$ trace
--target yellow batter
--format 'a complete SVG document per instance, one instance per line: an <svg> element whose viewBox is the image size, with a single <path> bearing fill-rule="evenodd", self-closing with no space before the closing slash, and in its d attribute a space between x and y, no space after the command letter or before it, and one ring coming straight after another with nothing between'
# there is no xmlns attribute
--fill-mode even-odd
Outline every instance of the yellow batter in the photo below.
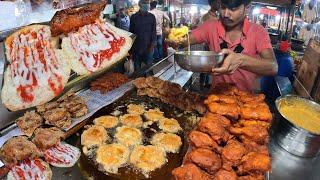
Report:
<svg viewBox="0 0 320 180"><path fill-rule="evenodd" d="M311 132L316 134L320 134L320 110L318 110L309 106L309 105L302 101L296 100L288 100L280 103L280 111L283 116L290 121L298 126L303 128Z"/></svg>

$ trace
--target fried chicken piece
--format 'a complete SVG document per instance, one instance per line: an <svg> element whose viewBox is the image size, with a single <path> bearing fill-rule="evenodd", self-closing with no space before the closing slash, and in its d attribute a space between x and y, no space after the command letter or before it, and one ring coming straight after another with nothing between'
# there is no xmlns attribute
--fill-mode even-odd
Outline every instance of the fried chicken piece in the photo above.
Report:
<svg viewBox="0 0 320 180"><path fill-rule="evenodd" d="M258 104L255 104L257 105L251 104L246 104L242 107L240 109L240 114L242 119L251 119L265 121L270 122L272 119L272 115L270 111L268 106L266 104L262 103Z"/></svg>
<svg viewBox="0 0 320 180"><path fill-rule="evenodd" d="M65 9L57 12L52 19L50 23L50 26L51 32L53 36L57 36L61 34L63 34L67 35L69 32L74 31L81 27L85 25L94 23L100 16L102 11L106 5L106 1L102 1L98 3L93 3L80 8L78 7Z"/></svg>
<svg viewBox="0 0 320 180"><path fill-rule="evenodd" d="M232 169L232 167L236 167L240 162L241 158L247 153L247 151L243 144L242 144L236 140L230 139L227 144L221 151L221 155L223 163L223 168L229 171L233 170Z"/></svg>
<svg viewBox="0 0 320 180"><path fill-rule="evenodd" d="M185 161L189 162L189 161L195 164L210 174L213 175L221 168L221 160L218 154L208 149L202 148L197 148L199 149L195 149L188 154L187 155L187 160Z"/></svg>
<svg viewBox="0 0 320 180"><path fill-rule="evenodd" d="M147 83L146 82L146 78L142 77L141 77L139 78L138 78L133 81L133 85L137 88L140 89L144 88L148 88L149 87Z"/></svg>
<svg viewBox="0 0 320 180"><path fill-rule="evenodd" d="M195 130L190 132L189 136L188 136L191 143L191 144L197 148L205 148L215 150L217 150L219 147L215 141L208 135L199 131L198 131Z"/></svg>
<svg viewBox="0 0 320 180"><path fill-rule="evenodd" d="M268 129L269 129L269 128L271 124L267 122L263 121L251 120L240 119L242 120L239 120L237 124L234 126L238 127L249 126L256 125L264 127Z"/></svg>
<svg viewBox="0 0 320 180"><path fill-rule="evenodd" d="M31 158L36 158L41 156L42 155L40 151L36 146L35 144L34 144L25 137L23 136L18 136L10 139L5 143L1 149L0 154L1 159L5 161L6 164L15 164L19 162L20 161L25 160Z"/></svg>
<svg viewBox="0 0 320 180"><path fill-rule="evenodd" d="M250 152L241 159L241 162L239 166L238 167L238 173L242 174L249 173L264 173L270 170L271 168L271 160L270 156L267 155L262 153L254 152Z"/></svg>
<svg viewBox="0 0 320 180"><path fill-rule="evenodd" d="M222 142L227 142L230 137L230 135L226 129L224 128L222 123L215 119L203 118L202 119L199 123L198 128L199 131L209 134L213 140L214 140L219 144L224 143Z"/></svg>
<svg viewBox="0 0 320 180"><path fill-rule="evenodd" d="M175 180L208 180L212 179L212 178L195 165L191 163L187 163L189 164L186 164L181 167L176 168L172 171L172 175L173 175Z"/></svg>
<svg viewBox="0 0 320 180"><path fill-rule="evenodd" d="M265 179L264 175L260 174L251 174L249 175L244 176L240 176L239 175L238 180L264 180Z"/></svg>
<svg viewBox="0 0 320 180"><path fill-rule="evenodd" d="M255 142L259 144L267 144L269 140L269 135L267 130L265 127L257 125L250 125L252 126L239 127L241 128L234 127L230 127L230 133L236 135L240 136L241 140L243 138L246 138Z"/></svg>
<svg viewBox="0 0 320 180"><path fill-rule="evenodd" d="M16 120L17 125L21 130L23 133L29 137L32 136L33 133L36 128L40 127L43 123L43 119L39 114L34 111L31 111L27 112L21 117Z"/></svg>
<svg viewBox="0 0 320 180"><path fill-rule="evenodd" d="M33 139L32 138L32 142L36 144L36 145L39 149L44 150L48 149L58 144L64 137L64 132L59 129L55 127L51 127L53 128L39 128L35 131L35 135Z"/></svg>
<svg viewBox="0 0 320 180"><path fill-rule="evenodd" d="M47 111L50 110L54 109L59 107L59 103L56 101L52 102L46 103L45 104L37 106L36 108L38 113L42 115Z"/></svg>
<svg viewBox="0 0 320 180"><path fill-rule="evenodd" d="M71 125L71 121L70 114L65 108L56 108L45 112L43 116L46 121L45 122L46 124L55 126L59 128L67 128Z"/></svg>
<svg viewBox="0 0 320 180"><path fill-rule="evenodd" d="M211 94L213 95L209 95L207 99L203 102L206 104L209 104L213 102L222 102L228 104L235 104L237 103L237 99L233 96L227 95L229 96L225 95L221 95Z"/></svg>
<svg viewBox="0 0 320 180"><path fill-rule="evenodd" d="M218 114L215 114L208 112L205 116L204 118L206 118L214 120L219 122L224 128L229 129L229 128L231 125L230 120L225 117Z"/></svg>
<svg viewBox="0 0 320 180"><path fill-rule="evenodd" d="M255 142L244 137L242 137L241 140L244 145L248 151L249 152L259 152L264 154L269 155L269 153L267 145L262 145Z"/></svg>
<svg viewBox="0 0 320 180"><path fill-rule="evenodd" d="M226 83L218 83L220 84L216 84L212 89L213 89L212 92L214 94L232 95L236 95L238 92L239 91L234 84Z"/></svg>
<svg viewBox="0 0 320 180"><path fill-rule="evenodd" d="M209 104L208 103L208 108L210 112L226 116L234 119L238 119L239 115L239 106L237 104L233 104L219 103L213 102Z"/></svg>
<svg viewBox="0 0 320 180"><path fill-rule="evenodd" d="M255 94L243 93L243 94L239 96L239 100L243 103L253 102L254 103L260 103L264 102L265 98L265 95L263 94Z"/></svg>
<svg viewBox="0 0 320 180"><path fill-rule="evenodd" d="M232 170L228 171L223 169L220 169L215 175L214 180L237 180L237 176L235 172Z"/></svg>

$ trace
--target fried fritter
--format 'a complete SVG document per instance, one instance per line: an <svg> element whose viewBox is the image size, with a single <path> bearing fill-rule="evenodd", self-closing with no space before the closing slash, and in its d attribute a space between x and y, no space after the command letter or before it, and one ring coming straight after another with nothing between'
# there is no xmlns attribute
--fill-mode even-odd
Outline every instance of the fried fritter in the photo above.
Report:
<svg viewBox="0 0 320 180"><path fill-rule="evenodd" d="M129 158L130 152L129 148L123 145L119 144L102 144L97 150L96 155L96 159L97 163L101 164L106 172L109 173L116 173L118 172L118 168L122 166L126 163L127 163Z"/></svg>
<svg viewBox="0 0 320 180"><path fill-rule="evenodd" d="M196 149L195 149L188 154L187 155L187 162L189 162L189 161L195 164L201 168L205 170L210 174L213 175L221 168L221 160L219 156L219 155L208 149L200 148Z"/></svg>
<svg viewBox="0 0 320 180"><path fill-rule="evenodd" d="M17 125L21 130L23 133L29 137L32 136L33 133L36 128L40 127L43 123L43 119L39 114L34 111L28 111L21 117L16 120Z"/></svg>
<svg viewBox="0 0 320 180"><path fill-rule="evenodd" d="M154 170L159 168L167 162L166 155L164 151L162 149L155 146L150 145L146 146L139 145L134 148L130 156L130 163L134 165L135 167L139 169L147 176L149 172L154 171Z"/></svg>
<svg viewBox="0 0 320 180"><path fill-rule="evenodd" d="M193 130L195 131L191 131L188 137L189 137L190 143L197 148L205 148L215 150L219 149L218 148L218 144L208 135L199 131Z"/></svg>
<svg viewBox="0 0 320 180"><path fill-rule="evenodd" d="M179 150L182 144L181 137L175 134L169 133L158 133L153 136L151 141L150 142L151 144L160 148L163 148L165 152L168 152L175 153L179 152Z"/></svg>
<svg viewBox="0 0 320 180"><path fill-rule="evenodd" d="M126 146L133 146L141 144L142 140L142 134L140 130L136 128L125 126L121 126L123 127L119 127L116 129L116 133L115 136L118 142Z"/></svg>
<svg viewBox="0 0 320 180"><path fill-rule="evenodd" d="M44 150L48 149L58 144L64 137L64 132L59 129L55 127L51 127L53 128L40 128L36 129L34 135L35 133L34 139L33 137L32 142L36 144L36 145L39 149Z"/></svg>
<svg viewBox="0 0 320 180"><path fill-rule="evenodd" d="M180 125L177 120L173 119L174 118L168 119L170 118L163 118L165 119L160 119L159 122L159 128L163 130L164 132L175 133L176 133L182 130L182 127L181 129Z"/></svg>
<svg viewBox="0 0 320 180"><path fill-rule="evenodd" d="M175 180L208 180L212 179L211 177L195 165L191 163L187 163L189 164L186 164L181 167L176 168L172 171L172 175L173 175Z"/></svg>
<svg viewBox="0 0 320 180"><path fill-rule="evenodd" d="M159 89L161 88L163 83L164 83L164 81L157 77L151 76L150 76L146 78L146 84L150 87L155 89Z"/></svg>
<svg viewBox="0 0 320 180"><path fill-rule="evenodd" d="M255 142L244 137L241 137L241 140L248 151L249 152L259 152L264 154L269 155L269 153L267 145L264 144L264 145L259 144Z"/></svg>
<svg viewBox="0 0 320 180"><path fill-rule="evenodd" d="M214 119L202 118L200 122L199 121L198 130L200 131L209 134L213 140L214 140L219 144L225 142L227 142L230 137L230 135L227 130L223 127L223 124L218 121Z"/></svg>
<svg viewBox="0 0 320 180"><path fill-rule="evenodd" d="M124 125L132 127L141 127L143 123L141 116L137 114L126 114L122 116L120 116L120 120L122 123Z"/></svg>
<svg viewBox="0 0 320 180"><path fill-rule="evenodd" d="M259 172L264 173L270 170L271 168L271 159L268 155L261 153L255 152L251 152L249 153L243 157L242 158L239 166L238 167L238 171L240 174L251 173L255 173Z"/></svg>
<svg viewBox="0 0 320 180"><path fill-rule="evenodd" d="M45 123L51 125L55 126L59 128L66 128L70 127L71 123L71 119L70 114L67 110L68 109L62 108L54 108L56 109L49 110L45 112L43 116L45 120Z"/></svg>
<svg viewBox="0 0 320 180"><path fill-rule="evenodd" d="M133 104L129 104L127 108L127 112L130 114L135 114L140 115L144 113L145 111L144 106L142 105Z"/></svg>
<svg viewBox="0 0 320 180"><path fill-rule="evenodd" d="M266 128L262 126L256 125L250 125L252 126L239 127L241 128L234 127L230 127L230 133L236 135L240 136L240 138L245 138L253 141L259 144L267 144L269 140L269 134Z"/></svg>
<svg viewBox="0 0 320 180"><path fill-rule="evenodd" d="M34 144L30 141L24 136L19 136L9 139L2 147L0 153L1 159L4 160L6 164L15 164L19 162L20 161L25 160L31 158L36 158L42 156L42 154L35 144Z"/></svg>
<svg viewBox="0 0 320 180"><path fill-rule="evenodd" d="M107 129L112 128L118 125L119 122L118 117L112 116L101 116L99 117L94 119L94 121L93 121L95 125L99 125L102 126Z"/></svg>
<svg viewBox="0 0 320 180"><path fill-rule="evenodd" d="M164 113L158 109L150 109L144 113L144 115L146 118L147 119L151 121L159 121L159 120L164 118L164 114L163 116Z"/></svg>
<svg viewBox="0 0 320 180"><path fill-rule="evenodd" d="M232 170L228 171L223 169L220 169L215 175L214 180L236 180L238 179L236 173Z"/></svg>
<svg viewBox="0 0 320 180"><path fill-rule="evenodd" d="M110 140L110 138L107 133L107 132L103 126L98 125L94 125L86 130L81 134L81 145L85 146L83 148L84 155L88 153L88 149L94 146L99 146L106 142Z"/></svg>
<svg viewBox="0 0 320 180"><path fill-rule="evenodd" d="M242 103L246 103L250 102L255 103L260 103L264 102L265 96L264 94L254 94L246 93L242 93L238 98Z"/></svg>
<svg viewBox="0 0 320 180"><path fill-rule="evenodd" d="M134 86L139 89L146 88L148 88L149 87L146 82L146 78L142 77L138 78L133 81Z"/></svg>
<svg viewBox="0 0 320 180"><path fill-rule="evenodd" d="M233 170L232 169L232 167L236 167L240 162L241 158L245 155L247 151L243 144L242 144L236 140L230 139L232 140L229 140L226 146L222 148L221 153L221 155L223 163L223 168L229 171Z"/></svg>

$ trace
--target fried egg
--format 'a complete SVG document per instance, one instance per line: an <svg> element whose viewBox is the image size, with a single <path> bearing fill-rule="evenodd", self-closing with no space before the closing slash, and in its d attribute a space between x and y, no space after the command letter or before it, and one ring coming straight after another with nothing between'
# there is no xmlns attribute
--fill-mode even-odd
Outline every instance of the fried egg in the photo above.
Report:
<svg viewBox="0 0 320 180"><path fill-rule="evenodd" d="M122 116L121 115L120 120L122 123L124 125L132 127L141 127L143 123L141 116L137 114L126 114Z"/></svg>
<svg viewBox="0 0 320 180"><path fill-rule="evenodd" d="M133 146L141 144L142 140L142 134L140 130L136 128L125 126L121 126L123 127L119 127L116 129L116 133L115 135L117 142L118 142L126 146Z"/></svg>
<svg viewBox="0 0 320 180"><path fill-rule="evenodd" d="M147 175L147 173L151 172L165 164L167 161L165 153L162 149L152 145L145 146L139 145L134 148L130 156L130 158L129 162L135 167L141 170L143 174Z"/></svg>
<svg viewBox="0 0 320 180"><path fill-rule="evenodd" d="M129 158L130 152L129 148L121 144L104 144L99 147L96 152L96 162L100 164L104 169L107 173L118 173L118 169L123 166L127 163Z"/></svg>
<svg viewBox="0 0 320 180"><path fill-rule="evenodd" d="M182 144L181 137L175 134L169 133L159 133L157 134L156 134L152 137L151 144L160 148L163 148L165 152L177 153L179 150Z"/></svg>
<svg viewBox="0 0 320 180"><path fill-rule="evenodd" d="M103 127L108 129L111 128L112 128L118 125L118 118L114 116L103 116L99 117L95 119L94 120L94 124L97 125L103 126Z"/></svg>
<svg viewBox="0 0 320 180"><path fill-rule="evenodd" d="M107 133L107 132L103 126L95 125L91 127L83 132L81 136L81 145L85 146L83 148L83 150L84 154L88 154L88 148L90 148L94 146L99 146L106 142L110 140L110 138Z"/></svg>
<svg viewBox="0 0 320 180"><path fill-rule="evenodd" d="M150 109L146 112L145 113L144 115L148 120L153 121L159 121L161 119L165 118L163 115L164 113L158 109Z"/></svg>
<svg viewBox="0 0 320 180"><path fill-rule="evenodd" d="M159 128L163 130L165 132L173 133L177 133L178 131L182 130L182 129L179 124L178 121L172 118L171 119L167 118L165 118L160 120L159 121Z"/></svg>
<svg viewBox="0 0 320 180"><path fill-rule="evenodd" d="M145 111L144 106L142 105L133 104L129 104L127 110L128 113L131 114L135 114L140 115L144 113Z"/></svg>

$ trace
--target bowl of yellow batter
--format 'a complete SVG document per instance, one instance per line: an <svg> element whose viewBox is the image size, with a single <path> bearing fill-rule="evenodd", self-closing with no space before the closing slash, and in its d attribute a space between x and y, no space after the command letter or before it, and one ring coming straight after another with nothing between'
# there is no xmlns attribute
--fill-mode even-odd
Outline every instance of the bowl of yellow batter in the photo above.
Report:
<svg viewBox="0 0 320 180"><path fill-rule="evenodd" d="M312 157L317 156L320 152L320 105L313 101L305 98L294 95L287 95L283 97L279 97L276 101L276 106L278 111L282 116L275 131L276 139L279 145L289 152L296 155L304 157Z"/></svg>

